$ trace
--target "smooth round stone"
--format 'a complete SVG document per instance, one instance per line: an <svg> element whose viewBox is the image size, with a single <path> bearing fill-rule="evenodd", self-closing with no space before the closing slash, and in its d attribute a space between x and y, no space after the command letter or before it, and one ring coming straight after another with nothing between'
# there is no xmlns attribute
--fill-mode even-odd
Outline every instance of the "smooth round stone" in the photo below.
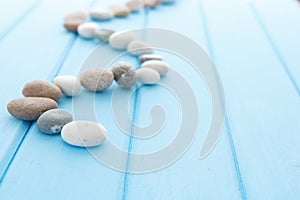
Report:
<svg viewBox="0 0 300 200"><path fill-rule="evenodd" d="M139 57L139 61L142 63L150 60L160 60L160 62L163 58L163 57L159 55L149 54L145 54Z"/></svg>
<svg viewBox="0 0 300 200"><path fill-rule="evenodd" d="M53 109L45 112L38 118L37 125L38 128L41 132L49 134L56 134L60 133L63 126L72 121L72 114L65 110L61 109Z"/></svg>
<svg viewBox="0 0 300 200"><path fill-rule="evenodd" d="M81 88L81 84L79 78L75 77L77 76L67 75L61 75L63 76L58 76L54 79L54 83L61 88L61 89L66 96L75 96L80 93Z"/></svg>
<svg viewBox="0 0 300 200"><path fill-rule="evenodd" d="M155 84L159 82L160 80L160 75L156 70L149 68L141 68L136 71L136 76L137 80L143 83L144 84Z"/></svg>
<svg viewBox="0 0 300 200"><path fill-rule="evenodd" d="M109 69L95 68L93 69L89 69L81 73L80 78L81 85L88 90L94 92L98 92L103 91L109 87L112 83L114 79L114 76L111 70Z"/></svg>
<svg viewBox="0 0 300 200"><path fill-rule="evenodd" d="M75 11L67 13L66 13L64 18L65 22L70 21L78 20L83 21L85 21L88 15L87 16L87 12L78 10L79 11Z"/></svg>
<svg viewBox="0 0 300 200"><path fill-rule="evenodd" d="M54 84L43 80L34 80L25 84L25 85L23 88L22 92L25 97L43 97L50 98L57 101L58 100L61 98L62 94L62 92L60 88Z"/></svg>
<svg viewBox="0 0 300 200"><path fill-rule="evenodd" d="M107 132L103 125L100 124L96 122L90 121L81 120L79 121L74 121L69 123L64 126L61 132L61 136L63 140L67 143L71 145L82 147L90 147L97 146L103 143L106 139Z"/></svg>
<svg viewBox="0 0 300 200"><path fill-rule="evenodd" d="M108 42L110 36L115 32L114 30L106 29L99 29L101 30L96 30L94 33L95 38L96 38L101 42Z"/></svg>
<svg viewBox="0 0 300 200"><path fill-rule="evenodd" d="M130 42L134 40L135 40L135 35L130 31L120 31L112 34L109 38L109 45L113 48L119 50L125 50Z"/></svg>
<svg viewBox="0 0 300 200"><path fill-rule="evenodd" d="M162 61L156 60L150 60L145 62L140 66L143 68L151 68L157 71L161 76L165 75L168 71L169 67L169 65Z"/></svg>
<svg viewBox="0 0 300 200"><path fill-rule="evenodd" d="M91 10L90 11L90 17L95 20L109 20L113 18L114 16L114 11L113 13L110 9L96 8Z"/></svg>
<svg viewBox="0 0 300 200"><path fill-rule="evenodd" d="M144 2L141 0L131 0L127 2L126 4L127 8L128 6L132 12L137 12L144 7Z"/></svg>
<svg viewBox="0 0 300 200"><path fill-rule="evenodd" d="M69 20L71 21L66 21L64 24L65 29L66 29L71 32L76 32L77 34L77 29L80 24L84 23L84 21L82 20Z"/></svg>
<svg viewBox="0 0 300 200"><path fill-rule="evenodd" d="M158 5L160 4L160 0L145 0L144 2L146 7L154 8Z"/></svg>
<svg viewBox="0 0 300 200"><path fill-rule="evenodd" d="M31 121L35 120L43 113L48 110L57 108L58 107L57 103L53 100L48 98L30 97L24 97L26 98L21 98L15 99L9 102L8 106L7 104L7 109L10 114L16 118L24 120Z"/></svg>
<svg viewBox="0 0 300 200"><path fill-rule="evenodd" d="M149 54L153 53L153 48L148 44L141 41L135 40L129 43L127 47L127 51L131 53L133 55Z"/></svg>
<svg viewBox="0 0 300 200"><path fill-rule="evenodd" d="M113 12L115 17L125 17L131 12L130 8L125 5L124 6L122 5L117 5L115 6L110 6L109 9Z"/></svg>
<svg viewBox="0 0 300 200"><path fill-rule="evenodd" d="M114 78L118 85L123 88L131 88L136 82L136 74L135 70L130 63L124 62L118 62L112 69L113 75L114 73Z"/></svg>
<svg viewBox="0 0 300 200"><path fill-rule="evenodd" d="M90 39L94 38L94 33L95 31L100 29L100 26L97 24L93 22L86 22L84 23L79 25L77 31L80 36L86 39Z"/></svg>

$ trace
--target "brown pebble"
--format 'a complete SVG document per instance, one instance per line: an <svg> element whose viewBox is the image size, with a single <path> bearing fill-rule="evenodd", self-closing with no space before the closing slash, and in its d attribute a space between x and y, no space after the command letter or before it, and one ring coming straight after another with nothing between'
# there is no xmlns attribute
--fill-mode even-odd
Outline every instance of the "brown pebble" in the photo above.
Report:
<svg viewBox="0 0 300 200"><path fill-rule="evenodd" d="M34 80L29 82L23 87L23 91L22 92L25 97L43 97L50 98L57 101L58 100L61 98L62 94L62 92L60 88L54 84L46 81L40 80Z"/></svg>
<svg viewBox="0 0 300 200"><path fill-rule="evenodd" d="M48 98L30 97L26 97L24 98L20 98L10 101L7 107L8 112L13 116L19 119L30 121L36 120L38 117L46 111L51 109L55 109L58 107L57 103L53 100Z"/></svg>
<svg viewBox="0 0 300 200"><path fill-rule="evenodd" d="M98 92L106 90L112 83L114 79L114 76L111 70L110 69L98 68L92 68L94 69L89 69L85 71L80 74L80 81L82 86L88 90L94 92Z"/></svg>
<svg viewBox="0 0 300 200"><path fill-rule="evenodd" d="M72 32L76 32L77 34L77 29L80 24L84 23L84 21L82 20L73 20L71 21L67 21L64 23L64 27L69 31Z"/></svg>
<svg viewBox="0 0 300 200"><path fill-rule="evenodd" d="M126 17L131 11L129 7L125 6L110 6L109 9L110 10L113 12L115 17Z"/></svg>

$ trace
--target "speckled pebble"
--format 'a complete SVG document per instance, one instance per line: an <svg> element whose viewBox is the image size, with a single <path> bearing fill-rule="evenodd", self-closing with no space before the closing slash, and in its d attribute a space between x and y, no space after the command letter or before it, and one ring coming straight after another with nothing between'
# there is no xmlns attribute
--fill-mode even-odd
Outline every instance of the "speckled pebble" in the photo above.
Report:
<svg viewBox="0 0 300 200"><path fill-rule="evenodd" d="M116 63L112 69L113 75L114 73L114 78L118 85L123 88L131 88L136 82L136 74L135 70L130 63L124 62L118 62L117 65Z"/></svg>
<svg viewBox="0 0 300 200"><path fill-rule="evenodd" d="M119 50L125 50L130 42L134 40L136 38L133 32L131 31L120 31L113 33L109 38L109 45L113 48Z"/></svg>
<svg viewBox="0 0 300 200"><path fill-rule="evenodd" d="M163 57L159 55L149 54L145 54L139 57L139 61L142 63L150 60L163 60Z"/></svg>
<svg viewBox="0 0 300 200"><path fill-rule="evenodd" d="M143 83L144 84L155 84L159 82L160 80L160 75L156 70L149 68L141 68L137 70L136 73L137 80Z"/></svg>
<svg viewBox="0 0 300 200"><path fill-rule="evenodd" d="M95 8L90 10L90 17L95 20L109 20L113 18L114 16L114 12L113 12L109 9L99 8Z"/></svg>
<svg viewBox="0 0 300 200"><path fill-rule="evenodd" d="M127 51L128 51L133 55L149 54L153 53L153 48L148 44L144 42L138 40L134 40L129 43L127 47Z"/></svg>
<svg viewBox="0 0 300 200"><path fill-rule="evenodd" d="M101 30L96 30L94 33L95 38L97 39L101 42L108 42L109 37L115 32L114 30L106 29L99 29Z"/></svg>
<svg viewBox="0 0 300 200"><path fill-rule="evenodd" d="M86 39L90 39L94 38L94 33L95 31L100 29L100 26L97 24L93 22L86 22L84 23L79 25L77 31L80 36Z"/></svg>
<svg viewBox="0 0 300 200"><path fill-rule="evenodd" d="M109 9L113 12L115 17L125 17L131 12L130 8L125 5L124 6L122 5L117 5L115 6L110 6Z"/></svg>
<svg viewBox="0 0 300 200"><path fill-rule="evenodd" d="M63 126L72 121L72 114L65 110L61 109L53 109L45 112L38 118L37 125L38 128L41 132L49 134L56 134L60 133Z"/></svg>
<svg viewBox="0 0 300 200"><path fill-rule="evenodd" d="M92 68L94 69L89 69L81 73L80 78L81 85L88 90L94 92L98 92L106 90L112 83L114 79L114 76L111 70L110 69L96 68Z"/></svg>
<svg viewBox="0 0 300 200"><path fill-rule="evenodd" d="M74 121L69 123L64 126L61 132L61 136L63 140L67 143L71 145L82 147L90 147L97 146L103 143L106 139L107 131L104 126L96 122L90 121L81 120L79 121Z"/></svg>
<svg viewBox="0 0 300 200"><path fill-rule="evenodd" d="M77 29L80 24L84 23L84 21L82 20L73 20L71 21L67 21L64 23L64 27L69 31L72 32L76 32L77 34Z"/></svg>
<svg viewBox="0 0 300 200"><path fill-rule="evenodd" d="M57 108L58 107L57 103L53 100L48 98L30 97L27 97L25 98L20 98L10 101L7 107L8 112L13 116L19 119L30 121L36 120L41 114L48 110Z"/></svg>
<svg viewBox="0 0 300 200"><path fill-rule="evenodd" d="M165 75L168 71L169 67L169 65L162 61L156 60L152 60L144 62L141 66L143 67L141 68L151 68L157 71L158 71L161 76Z"/></svg>
<svg viewBox="0 0 300 200"><path fill-rule="evenodd" d="M62 92L60 88L54 84L43 80L34 80L29 82L23 87L23 88L22 92L25 97L43 97L50 98L57 101L58 100L61 98L62 94Z"/></svg>
<svg viewBox="0 0 300 200"><path fill-rule="evenodd" d="M132 12L137 12L144 7L144 3L143 0L129 0L126 4L127 8L128 6Z"/></svg>
<svg viewBox="0 0 300 200"><path fill-rule="evenodd" d="M58 76L54 79L54 83L61 88L61 89L66 96L75 96L80 93L81 87L80 80L76 76L68 75L61 75L63 76Z"/></svg>
<svg viewBox="0 0 300 200"><path fill-rule="evenodd" d="M87 16L87 12L79 10L78 11L74 11L67 13L66 13L64 18L65 22L70 21L78 20L83 21L85 21L88 15Z"/></svg>

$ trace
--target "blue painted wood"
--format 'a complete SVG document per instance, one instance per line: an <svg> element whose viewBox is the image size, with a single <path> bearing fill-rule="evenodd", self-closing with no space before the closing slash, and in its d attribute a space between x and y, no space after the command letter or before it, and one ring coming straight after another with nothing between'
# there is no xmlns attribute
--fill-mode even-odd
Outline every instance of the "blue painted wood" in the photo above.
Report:
<svg viewBox="0 0 300 200"><path fill-rule="evenodd" d="M252 11L245 1L228 0L221 3L213 0L204 2L204 9L207 16L209 32L217 66L222 77L227 96L227 110L234 143L237 151L237 156L240 166L242 179L244 182L246 199L296 199L300 196L298 188L299 172L298 167L299 161L297 140L299 140L299 125L298 121L300 108L299 97L278 57L265 35Z"/></svg>

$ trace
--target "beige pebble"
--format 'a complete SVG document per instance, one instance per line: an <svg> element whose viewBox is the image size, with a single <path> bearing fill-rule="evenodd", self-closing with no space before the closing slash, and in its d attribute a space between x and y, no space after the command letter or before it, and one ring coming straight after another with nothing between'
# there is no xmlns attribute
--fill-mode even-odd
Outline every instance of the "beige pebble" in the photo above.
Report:
<svg viewBox="0 0 300 200"><path fill-rule="evenodd" d="M29 82L23 87L23 88L22 92L25 97L43 97L50 98L57 101L58 100L61 98L62 94L62 92L60 88L54 84L43 80L34 80Z"/></svg>
<svg viewBox="0 0 300 200"><path fill-rule="evenodd" d="M143 68L150 68L156 70L161 76L165 75L168 71L169 67L169 65L162 61L156 60L150 60L145 62L140 66Z"/></svg>
<svg viewBox="0 0 300 200"><path fill-rule="evenodd" d="M137 12L144 7L144 3L143 0L129 0L126 4L127 8L128 6L132 12Z"/></svg>
<svg viewBox="0 0 300 200"><path fill-rule="evenodd" d="M154 8L158 5L160 4L160 0L145 0L145 2L144 2L146 7Z"/></svg>
<svg viewBox="0 0 300 200"><path fill-rule="evenodd" d="M96 68L92 68L94 69L89 69L85 71L80 74L80 81L82 86L88 90L94 92L98 92L103 91L109 87L112 83L114 79L114 76L111 70L110 69Z"/></svg>
<svg viewBox="0 0 300 200"><path fill-rule="evenodd" d="M124 5L125 6L119 5L117 6L110 6L109 9L113 12L115 17L125 17L131 12L130 8Z"/></svg>
<svg viewBox="0 0 300 200"><path fill-rule="evenodd" d="M139 60L141 63L151 60L162 60L163 58L163 57L159 55L149 54L143 54L145 55L141 55L139 58Z"/></svg>
<svg viewBox="0 0 300 200"><path fill-rule="evenodd" d="M127 51L133 55L150 54L153 52L153 48L148 44L144 42L138 40L134 40L129 43L127 47Z"/></svg>
<svg viewBox="0 0 300 200"><path fill-rule="evenodd" d="M160 75L156 70L149 68L141 68L136 71L136 76L137 80L143 83L144 84L155 84L159 82L160 80Z"/></svg>
<svg viewBox="0 0 300 200"><path fill-rule="evenodd" d="M64 18L65 22L70 21L78 20L83 21L85 21L88 15L87 16L87 12L80 10L76 10L78 11L74 11L67 13L66 13Z"/></svg>
<svg viewBox="0 0 300 200"><path fill-rule="evenodd" d="M10 114L15 117L19 119L30 121L36 120L38 117L46 111L51 109L55 109L58 107L57 103L53 100L48 98L32 97L26 97L24 98L20 98L12 100L7 106L7 109Z"/></svg>
<svg viewBox="0 0 300 200"><path fill-rule="evenodd" d="M76 32L77 34L77 29L80 24L84 23L84 21L82 20L74 20L72 21L66 21L64 24L65 29L66 29L71 32Z"/></svg>

